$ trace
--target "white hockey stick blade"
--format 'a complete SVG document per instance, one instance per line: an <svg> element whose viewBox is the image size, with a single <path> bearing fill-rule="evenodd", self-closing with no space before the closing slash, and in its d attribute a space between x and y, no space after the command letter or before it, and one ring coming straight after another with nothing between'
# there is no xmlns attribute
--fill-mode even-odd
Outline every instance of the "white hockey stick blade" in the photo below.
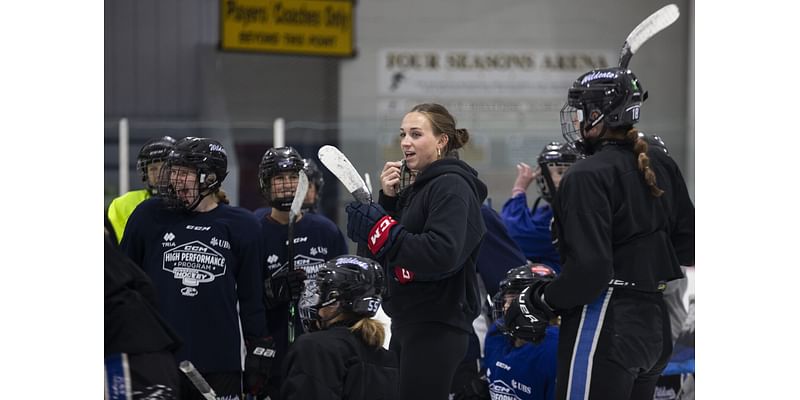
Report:
<svg viewBox="0 0 800 400"><path fill-rule="evenodd" d="M299 214L307 193L309 185L308 179L306 173L300 169L299 174L299 178L294 197L290 207L290 220L293 221L295 217Z"/></svg>
<svg viewBox="0 0 800 400"><path fill-rule="evenodd" d="M372 197L365 183L358 172L345 155L335 146L325 145L320 148L318 152L318 157L324 166L340 181L357 201L364 203L372 202Z"/></svg>
<svg viewBox="0 0 800 400"><path fill-rule="evenodd" d="M678 19L680 14L678 7L674 4L669 4L658 10L649 16L633 29L626 39L624 44L620 53L619 66L626 69L631 58L645 42L659 32L672 24Z"/></svg>
<svg viewBox="0 0 800 400"><path fill-rule="evenodd" d="M189 379L206 400L216 400L216 394L214 391L190 361L184 360L179 365L179 369L184 372Z"/></svg>

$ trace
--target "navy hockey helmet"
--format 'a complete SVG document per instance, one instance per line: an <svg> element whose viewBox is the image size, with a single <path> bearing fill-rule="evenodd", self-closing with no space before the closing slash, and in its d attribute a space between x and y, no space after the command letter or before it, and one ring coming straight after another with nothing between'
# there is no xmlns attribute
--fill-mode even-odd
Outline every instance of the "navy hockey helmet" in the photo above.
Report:
<svg viewBox="0 0 800 400"><path fill-rule="evenodd" d="M271 206L283 211L289 211L294 196L273 197L272 178L281 172L292 172L297 173L303 169L304 163L302 158L299 153L292 147L281 147L279 148L270 148L265 152L259 165L258 177L259 181L259 188L261 193Z"/></svg>
<svg viewBox="0 0 800 400"><path fill-rule="evenodd" d="M344 312L361 317L369 318L374 316L380 307L385 283L383 268L379 263L368 258L352 255L342 255L327 261L314 278L306 281L304 290L298 305L299 314L305 331L307 332L321 329L323 323ZM338 313L323 320L319 314L319 310L335 303L339 302Z"/></svg>
<svg viewBox="0 0 800 400"><path fill-rule="evenodd" d="M584 134L600 123L604 122L603 129L598 138L603 136L610 129L628 129L639 121L640 110L641 104L647 99L647 92L643 90L637 78L631 70L617 67L593 70L580 76L569 89L567 101L560 113L563 138L583 153L591 154L591 146Z"/></svg>
<svg viewBox="0 0 800 400"><path fill-rule="evenodd" d="M315 161L311 157L303 159L304 164L303 169L307 176L310 184L313 184L315 189L315 197L311 202L303 204L303 208L310 209L315 209L317 206L324 182L323 174Z"/></svg>
<svg viewBox="0 0 800 400"><path fill-rule="evenodd" d="M545 146L537 158L537 164L540 165L545 162L548 167L556 167L561 166L568 167L575 163L580 157L579 153L569 144L562 144L557 141L553 141ZM552 196L544 177L541 173L536 180L537 186L543 198L550 203L552 203Z"/></svg>
<svg viewBox="0 0 800 400"><path fill-rule="evenodd" d="M189 211L194 210L203 198L219 190L223 181L227 175L227 154L221 143L213 139L193 137L187 137L177 141L162 167L158 187L158 193L171 208L183 209Z"/></svg>
<svg viewBox="0 0 800 400"><path fill-rule="evenodd" d="M515 332L509 332L502 322L505 306L507 296L518 296L523 289L536 281L543 280L552 281L555 277L555 271L547 265L535 263L529 263L525 265L513 268L507 272L506 277L499 283L499 290L493 298L492 316L499 330L507 334L513 336Z"/></svg>
<svg viewBox="0 0 800 400"><path fill-rule="evenodd" d="M151 138L143 145L139 151L137 158L137 169L143 182L144 182L148 190L153 195L157 194L157 189L155 184L150 182L148 178L148 168L151 164L165 161L177 141L171 136L164 136L159 138Z"/></svg>

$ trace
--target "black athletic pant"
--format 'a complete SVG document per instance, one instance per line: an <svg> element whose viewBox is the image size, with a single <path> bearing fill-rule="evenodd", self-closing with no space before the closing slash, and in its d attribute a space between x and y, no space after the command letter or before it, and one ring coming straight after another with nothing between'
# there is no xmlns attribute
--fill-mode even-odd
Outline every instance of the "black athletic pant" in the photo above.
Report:
<svg viewBox="0 0 800 400"><path fill-rule="evenodd" d="M468 347L469 333L446 324L434 322L423 322L397 328L393 323L390 349L397 354L399 365L399 398L403 399L426 400L424 399L441 400L448 399L452 380L459 364L464 358Z"/></svg>
<svg viewBox="0 0 800 400"><path fill-rule="evenodd" d="M233 400L242 399L242 372L201 373L203 377L216 394L218 399ZM185 374L181 374L181 400L205 400L202 394L186 376Z"/></svg>
<svg viewBox="0 0 800 400"><path fill-rule="evenodd" d="M617 288L609 288L595 302L563 315L560 330L558 353L558 371L556 383L556 399L584 399L587 392L589 400L652 400L655 387L661 373L667 365L672 349L670 322L666 306L660 293L649 293Z"/></svg>

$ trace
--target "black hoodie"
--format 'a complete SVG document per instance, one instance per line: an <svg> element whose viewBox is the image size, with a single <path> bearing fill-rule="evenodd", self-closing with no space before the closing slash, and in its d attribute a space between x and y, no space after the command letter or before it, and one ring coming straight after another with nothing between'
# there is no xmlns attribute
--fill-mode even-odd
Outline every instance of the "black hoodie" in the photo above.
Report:
<svg viewBox="0 0 800 400"><path fill-rule="evenodd" d="M462 329L467 332L472 332L472 322L481 309L477 286L475 265L481 241L486 230L481 213L480 207L487 194L486 185L478 179L476 171L464 162L456 159L443 159L434 162L417 176L415 182L397 197L387 197L381 191L379 202L400 224L393 229L398 229L382 263L387 271L389 291L383 302L384 311L392 318L392 325L398 327L417 322L440 322ZM412 272L414 277L411 282L401 283L394 272L400 267Z"/></svg>

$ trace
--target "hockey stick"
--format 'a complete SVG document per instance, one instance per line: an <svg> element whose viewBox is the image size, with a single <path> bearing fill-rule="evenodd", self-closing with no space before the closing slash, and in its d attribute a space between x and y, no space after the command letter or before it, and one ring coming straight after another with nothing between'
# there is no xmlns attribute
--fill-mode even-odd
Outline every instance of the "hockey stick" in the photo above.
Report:
<svg viewBox="0 0 800 400"><path fill-rule="evenodd" d="M659 32L674 23L679 18L679 8L674 4L669 4L656 11L645 19L631 31L624 43L620 53L619 64L619 68L627 68L631 58L646 41Z"/></svg>
<svg viewBox="0 0 800 400"><path fill-rule="evenodd" d="M324 145L318 151L318 157L324 166L331 171L350 193L356 201L367 204L372 202L372 196L370 191L358 172L346 156L336 147L329 145ZM357 255L368 257L369 255L364 243L357 243Z"/></svg>
<svg viewBox="0 0 800 400"><path fill-rule="evenodd" d="M216 393L190 361L184 360L179 364L179 368L187 377L202 395L207 400L216 400Z"/></svg>
<svg viewBox="0 0 800 400"><path fill-rule="evenodd" d="M304 171L301 170L298 172L299 178L294 197L290 208L287 239L289 268L289 272L295 271L294 248L294 228L295 220L300 211L308 190L308 179ZM296 301L293 296L290 296L289 318L288 325L288 341L291 345L295 339L294 324L294 318L296 314Z"/></svg>

